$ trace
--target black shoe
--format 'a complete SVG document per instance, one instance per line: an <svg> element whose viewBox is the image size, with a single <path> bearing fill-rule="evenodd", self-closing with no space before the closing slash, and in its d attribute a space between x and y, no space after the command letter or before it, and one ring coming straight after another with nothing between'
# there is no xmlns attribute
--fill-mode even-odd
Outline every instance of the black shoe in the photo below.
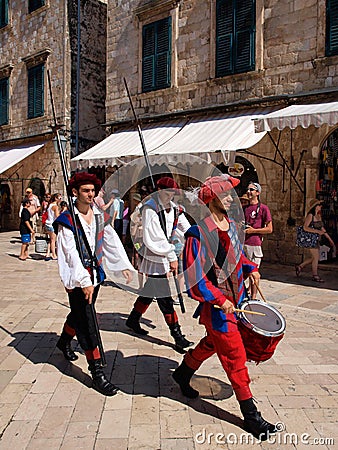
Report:
<svg viewBox="0 0 338 450"><path fill-rule="evenodd" d="M61 335L61 336L56 345L57 348L62 351L63 354L66 360L67 359L69 361L74 361L78 359L78 357L72 349L71 346L70 342L67 340Z"/></svg>
<svg viewBox="0 0 338 450"><path fill-rule="evenodd" d="M257 409L253 402L253 398L247 399L249 400L240 401L240 407L244 417L244 429L258 439L264 441L268 439L270 435L280 431L275 425L268 422L262 417L260 412Z"/></svg>
<svg viewBox="0 0 338 450"><path fill-rule="evenodd" d="M177 322L176 324L170 326L171 334L175 341L175 347L178 351L182 352L186 348L190 347L194 345L194 342L189 341L184 337L186 336L182 334L180 326Z"/></svg>
<svg viewBox="0 0 338 450"><path fill-rule="evenodd" d="M92 388L103 395L108 396L113 396L117 393L119 389L113 384L109 382L104 373L101 364L100 360L89 361L89 367L88 367L91 372L92 376Z"/></svg>
<svg viewBox="0 0 338 450"><path fill-rule="evenodd" d="M137 334L142 335L147 335L148 333L149 332L143 329L142 329L139 323L139 320L141 316L141 314L137 312L137 311L133 309L130 314L126 322L126 326L131 329Z"/></svg>
<svg viewBox="0 0 338 450"><path fill-rule="evenodd" d="M180 387L182 394L187 397L193 399L199 397L199 392L193 388L190 384L190 380L195 371L187 366L184 360L179 367L173 372L172 377Z"/></svg>

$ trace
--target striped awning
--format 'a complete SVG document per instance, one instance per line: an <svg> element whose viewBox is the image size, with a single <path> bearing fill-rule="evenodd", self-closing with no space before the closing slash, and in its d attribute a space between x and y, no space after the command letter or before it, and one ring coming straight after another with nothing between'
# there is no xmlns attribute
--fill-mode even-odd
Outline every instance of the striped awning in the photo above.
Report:
<svg viewBox="0 0 338 450"><path fill-rule="evenodd" d="M188 154L204 155L203 161L207 153L212 159L212 154L217 151L236 151L250 148L259 142L265 135L266 131L259 133L255 132L253 119L263 116L271 112L272 108L240 110L233 112L196 116L186 119L148 124L141 128L148 155L165 155L169 160L172 154L174 162L185 161ZM72 159L72 167L83 168L92 166L113 165L129 162L133 159L143 155L138 132L135 128L114 133L87 151Z"/></svg>

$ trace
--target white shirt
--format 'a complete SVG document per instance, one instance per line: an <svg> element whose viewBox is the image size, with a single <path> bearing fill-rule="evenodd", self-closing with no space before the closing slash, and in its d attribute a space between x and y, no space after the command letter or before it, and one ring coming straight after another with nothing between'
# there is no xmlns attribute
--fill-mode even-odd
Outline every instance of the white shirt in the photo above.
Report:
<svg viewBox="0 0 338 450"><path fill-rule="evenodd" d="M58 263L61 280L66 289L74 289L76 286L81 288L90 286L93 284L89 273L82 263L76 247L74 235L71 230L59 224L57 239ZM135 271L128 258L121 242L113 227L109 225L104 228L103 251L104 266L108 271L115 272L120 272L127 269ZM94 216L90 225L82 217L76 207L74 207L75 212L79 217L92 252L94 252L96 244L95 240L96 236L96 222ZM94 206L93 209L94 215L102 213ZM98 284L95 281L94 285Z"/></svg>
<svg viewBox="0 0 338 450"><path fill-rule="evenodd" d="M177 257L175 253L175 246L167 241L171 236L175 218L174 209L175 204L171 201L171 208L169 212L164 209L164 214L166 226L167 236L165 234L161 226L158 213L149 207L143 208L142 213L143 235L143 242L145 246L145 254L140 266L140 272L152 275L156 275L168 273L170 270L170 262L176 261ZM184 233L189 229L191 225L184 214L180 214L178 219L177 228Z"/></svg>

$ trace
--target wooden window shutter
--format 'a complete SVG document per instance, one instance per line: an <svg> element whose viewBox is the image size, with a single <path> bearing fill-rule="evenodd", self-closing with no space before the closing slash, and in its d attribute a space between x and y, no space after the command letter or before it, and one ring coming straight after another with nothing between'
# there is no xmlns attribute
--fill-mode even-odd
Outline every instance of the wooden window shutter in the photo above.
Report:
<svg viewBox="0 0 338 450"><path fill-rule="evenodd" d="M8 23L8 0L0 0L0 28L6 26Z"/></svg>
<svg viewBox="0 0 338 450"><path fill-rule="evenodd" d="M0 80L0 126L8 124L9 118L9 113L8 115L9 107L9 78L5 78Z"/></svg>
<svg viewBox="0 0 338 450"><path fill-rule="evenodd" d="M170 17L144 26L142 36L143 41L142 46L143 50L142 59L142 88L143 92L169 87L171 81L170 77L171 67L171 19Z"/></svg>
<svg viewBox="0 0 338 450"><path fill-rule="evenodd" d="M337 55L338 53L338 0L327 0L326 11L326 56Z"/></svg>
<svg viewBox="0 0 338 450"><path fill-rule="evenodd" d="M229 74L240 73L254 70L255 66L255 0L218 0L216 7L216 77L224 76Z"/></svg>
<svg viewBox="0 0 338 450"><path fill-rule="evenodd" d="M30 13L41 7L45 5L45 0L29 0L28 10L29 12Z"/></svg>
<svg viewBox="0 0 338 450"><path fill-rule="evenodd" d="M44 65L39 65L28 69L28 117L29 119L42 116L44 113Z"/></svg>

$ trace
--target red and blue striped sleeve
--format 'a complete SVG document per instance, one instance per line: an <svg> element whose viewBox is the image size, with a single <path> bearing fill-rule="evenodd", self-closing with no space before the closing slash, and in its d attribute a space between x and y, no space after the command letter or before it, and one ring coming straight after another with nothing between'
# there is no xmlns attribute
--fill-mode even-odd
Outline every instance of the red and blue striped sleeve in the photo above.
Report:
<svg viewBox="0 0 338 450"><path fill-rule="evenodd" d="M205 254L206 250L201 244L200 240L192 236L187 236L184 251L184 272L187 292L190 297L201 302L208 302L215 305L222 306L226 299L224 293L214 285L207 277L204 269L206 262L206 258Z"/></svg>

